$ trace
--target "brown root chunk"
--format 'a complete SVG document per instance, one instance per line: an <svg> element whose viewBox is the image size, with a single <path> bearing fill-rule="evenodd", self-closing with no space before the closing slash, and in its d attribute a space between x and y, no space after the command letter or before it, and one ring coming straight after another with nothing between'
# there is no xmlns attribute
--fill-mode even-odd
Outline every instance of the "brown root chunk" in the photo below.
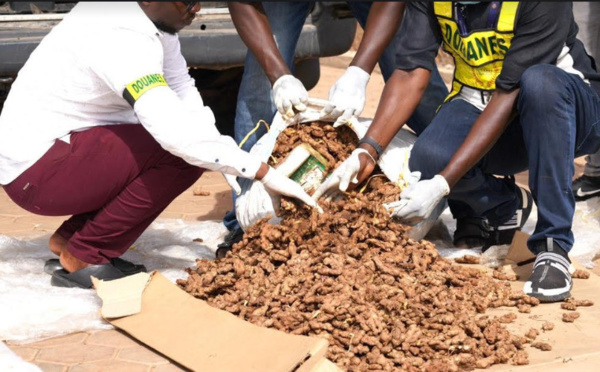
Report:
<svg viewBox="0 0 600 372"><path fill-rule="evenodd" d="M570 323L575 321L576 319L580 317L580 314L577 312L570 312L568 313L563 313L562 318L563 322L568 322Z"/></svg>

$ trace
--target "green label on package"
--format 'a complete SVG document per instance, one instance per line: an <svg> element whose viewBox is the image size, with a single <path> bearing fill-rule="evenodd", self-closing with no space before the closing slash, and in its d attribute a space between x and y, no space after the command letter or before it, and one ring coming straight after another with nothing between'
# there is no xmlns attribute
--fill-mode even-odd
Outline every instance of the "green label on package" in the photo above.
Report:
<svg viewBox="0 0 600 372"><path fill-rule="evenodd" d="M312 194L319 186L325 178L326 170L326 166L315 157L311 155L290 177L291 179L300 184L305 191L309 194Z"/></svg>

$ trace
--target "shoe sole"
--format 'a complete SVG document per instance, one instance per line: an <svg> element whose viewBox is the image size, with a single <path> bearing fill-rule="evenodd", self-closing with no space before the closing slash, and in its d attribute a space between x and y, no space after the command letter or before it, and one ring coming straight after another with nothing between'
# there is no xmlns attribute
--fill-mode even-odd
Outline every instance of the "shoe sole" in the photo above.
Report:
<svg viewBox="0 0 600 372"><path fill-rule="evenodd" d="M546 303L561 302L570 297L571 297L571 295L570 290L564 293L552 296L545 296L541 293L537 293L525 294L531 297L534 297L540 300L541 303Z"/></svg>
<svg viewBox="0 0 600 372"><path fill-rule="evenodd" d="M112 264L118 269L127 275L138 274L136 273L147 272L145 265L139 264L134 264L130 262L120 258L112 259ZM51 275L57 270L63 269L63 267L58 259L48 259L45 263L44 268L44 272Z"/></svg>
<svg viewBox="0 0 600 372"><path fill-rule="evenodd" d="M89 289L89 287L86 287L82 285L71 280L66 279L60 276L51 275L51 286L55 287L70 288L74 288ZM64 269L60 269L55 271L57 271L57 272L62 270L66 273L67 273Z"/></svg>

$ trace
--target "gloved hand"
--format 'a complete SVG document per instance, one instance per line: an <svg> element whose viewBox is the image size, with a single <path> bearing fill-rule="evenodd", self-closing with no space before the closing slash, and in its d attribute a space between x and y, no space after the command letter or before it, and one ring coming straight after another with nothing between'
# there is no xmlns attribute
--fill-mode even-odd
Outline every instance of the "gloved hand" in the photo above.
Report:
<svg viewBox="0 0 600 372"><path fill-rule="evenodd" d="M241 188L237 180L237 177L233 175L223 173L223 175L226 181L235 193L238 197L241 193Z"/></svg>
<svg viewBox="0 0 600 372"><path fill-rule="evenodd" d="M356 148L351 154L342 164L338 166L330 176L319 187L315 192L312 197L314 200L318 200L321 196L330 197L336 193L338 188L340 191L345 192L348 188L350 183L359 183L358 175L364 173L363 170L369 172L365 174L367 175L371 173L375 166L375 162L371 155L364 148ZM366 156L369 160L362 165L361 163L360 154L366 154Z"/></svg>
<svg viewBox="0 0 600 372"><path fill-rule="evenodd" d="M366 89L370 76L367 72L356 66L349 66L345 72L330 89L329 96L329 104L323 108L323 113L338 118L333 126L336 128L347 123L352 116L358 116L364 108L366 100Z"/></svg>
<svg viewBox="0 0 600 372"><path fill-rule="evenodd" d="M420 181L413 184L408 187L400 194L401 200L383 205L390 212L391 216L396 217L410 224L415 224L427 218L442 199L449 194L450 190L449 186L444 177L440 175L436 175L432 179Z"/></svg>
<svg viewBox="0 0 600 372"><path fill-rule="evenodd" d="M275 199L280 195L296 198L308 205L317 209L320 213L324 213L320 206L318 206L317 202L310 197L299 184L280 173L271 167L269 169L263 178L260 180L263 184L267 192Z"/></svg>
<svg viewBox="0 0 600 372"><path fill-rule="evenodd" d="M294 108L298 111L306 111L306 104L308 100L308 93L301 81L291 75L287 74L282 76L277 79L273 86L273 94L274 102L278 111L286 118L292 118L295 114L293 110Z"/></svg>

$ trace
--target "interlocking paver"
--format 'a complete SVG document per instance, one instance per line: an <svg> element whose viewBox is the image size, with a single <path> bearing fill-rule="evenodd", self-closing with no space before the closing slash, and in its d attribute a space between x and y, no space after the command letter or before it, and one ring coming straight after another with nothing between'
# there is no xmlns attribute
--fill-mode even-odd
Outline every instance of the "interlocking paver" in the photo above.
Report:
<svg viewBox="0 0 600 372"><path fill-rule="evenodd" d="M22 347L18 346L14 345L16 346L10 346L11 350L16 354L22 359L25 361L30 362L34 359L39 350L35 348L27 347Z"/></svg>
<svg viewBox="0 0 600 372"><path fill-rule="evenodd" d="M83 343L88 337L88 333L82 332L78 333L70 334L71 335L62 336L41 341L26 345L29 347L40 349L51 348L64 345Z"/></svg>
<svg viewBox="0 0 600 372"><path fill-rule="evenodd" d="M50 363L36 363L39 368L44 372L67 372L67 371L69 367L65 365Z"/></svg>
<svg viewBox="0 0 600 372"><path fill-rule="evenodd" d="M112 347L121 349L129 347L138 346L139 344L138 342L117 330L108 330L106 331L102 331L96 332L90 335L87 339L85 343L89 345L99 345Z"/></svg>
<svg viewBox="0 0 600 372"><path fill-rule="evenodd" d="M162 365L156 366L151 369L151 372L177 372L188 371L186 370L178 367L172 364L168 364L166 365Z"/></svg>
<svg viewBox="0 0 600 372"><path fill-rule="evenodd" d="M138 346L130 347L120 350L118 355L118 359L126 361L137 362L145 362L150 363L153 365L164 364L168 363L168 360L156 353L140 345L136 345Z"/></svg>
<svg viewBox="0 0 600 372"><path fill-rule="evenodd" d="M69 372L149 372L152 366L145 364L133 363L121 361L113 360L109 361L105 361L90 363L80 364L69 369Z"/></svg>
<svg viewBox="0 0 600 372"><path fill-rule="evenodd" d="M105 360L109 360L113 358L117 351L116 348L97 345L91 347L82 343L80 344L61 345L53 348L43 349L41 350L35 359L37 361L55 363L76 364L80 363Z"/></svg>

